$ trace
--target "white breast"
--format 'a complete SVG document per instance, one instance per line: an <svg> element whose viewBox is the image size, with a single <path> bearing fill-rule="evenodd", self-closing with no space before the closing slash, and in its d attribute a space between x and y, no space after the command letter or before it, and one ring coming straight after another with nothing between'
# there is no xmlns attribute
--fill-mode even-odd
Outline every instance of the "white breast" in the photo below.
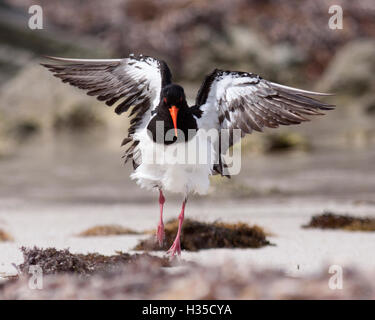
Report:
<svg viewBox="0 0 375 320"><path fill-rule="evenodd" d="M186 143L182 142L169 145L157 144L151 139L147 133L147 129L145 128L135 134L135 138L140 141L137 147L141 153L142 162L135 171L131 174L131 178L136 180L137 184L144 188L150 189L158 187L171 192L180 193L186 195L190 193L207 194L209 186L209 176L212 171L212 160L216 156L210 141L206 140L205 133L199 130L193 139Z"/></svg>

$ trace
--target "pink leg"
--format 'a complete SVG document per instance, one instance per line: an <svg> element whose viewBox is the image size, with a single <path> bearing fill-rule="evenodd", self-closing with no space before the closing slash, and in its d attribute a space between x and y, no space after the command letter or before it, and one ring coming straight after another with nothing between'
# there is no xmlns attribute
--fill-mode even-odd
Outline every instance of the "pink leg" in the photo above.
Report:
<svg viewBox="0 0 375 320"><path fill-rule="evenodd" d="M156 235L160 246L162 246L164 239L164 233L163 214L163 208L165 201L162 190L160 188L159 193L159 199L160 213L160 217L157 229L157 233Z"/></svg>
<svg viewBox="0 0 375 320"><path fill-rule="evenodd" d="M179 219L179 223L178 230L176 237L171 247L168 251L167 253L172 257L177 254L178 255L180 256L181 254L181 250L180 239L183 221L184 219L184 213L186 202L186 198L183 202L181 212L178 219Z"/></svg>

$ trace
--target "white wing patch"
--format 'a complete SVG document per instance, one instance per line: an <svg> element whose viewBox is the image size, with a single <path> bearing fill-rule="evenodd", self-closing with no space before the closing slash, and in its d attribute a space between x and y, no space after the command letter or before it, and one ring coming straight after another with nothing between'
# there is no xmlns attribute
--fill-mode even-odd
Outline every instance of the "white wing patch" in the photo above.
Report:
<svg viewBox="0 0 375 320"><path fill-rule="evenodd" d="M262 131L264 127L276 128L280 125L288 125L297 124L309 120L306 116L324 114L319 110L331 110L335 106L323 103L308 96L322 96L326 94L298 89L269 82L254 74L243 72L224 71L215 69L204 81L197 95L196 104L203 113L199 121L200 127L205 129L216 128L217 130L228 129L225 135L229 134L229 144L222 146L218 154L223 156L229 147L238 141L232 130L237 129L241 130L241 137L254 130ZM222 163L219 168L214 169L223 175Z"/></svg>
<svg viewBox="0 0 375 320"><path fill-rule="evenodd" d="M146 57L142 60L135 60L132 58L128 58L128 64L124 68L125 70L128 69L129 75L136 81L140 83L146 79L147 79L146 85L140 85L137 87L141 90L144 90L146 95L149 95L150 99L150 107L145 113L143 118L139 124L139 129L143 128L147 125L150 120L152 111L155 110L159 103L160 97L162 77L160 73L159 61L149 57Z"/></svg>
<svg viewBox="0 0 375 320"><path fill-rule="evenodd" d="M328 110L333 108L333 105L325 104L306 95L312 95L319 96L327 94L303 90L276 84L265 80L254 74L243 72L235 72L216 70L207 77L196 100L202 102L201 109L203 112L202 118L209 117L213 117L214 109L219 120L219 128L226 129L241 129L243 134L250 133L254 130L262 131L263 127L269 127L274 128L283 125L298 124L309 119L304 115L317 115L322 114L319 110Z"/></svg>

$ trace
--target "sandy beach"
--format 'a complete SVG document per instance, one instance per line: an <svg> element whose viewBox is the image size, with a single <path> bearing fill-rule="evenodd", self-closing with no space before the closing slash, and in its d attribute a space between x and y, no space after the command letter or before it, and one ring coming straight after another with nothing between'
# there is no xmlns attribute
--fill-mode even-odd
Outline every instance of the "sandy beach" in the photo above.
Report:
<svg viewBox="0 0 375 320"><path fill-rule="evenodd" d="M320 271L330 265L334 264L368 270L375 268L375 234L371 232L352 232L336 230L303 229L303 225L307 224L312 216L326 211L357 216L375 216L375 207L371 201L372 177L364 164L352 173L342 174L345 161L330 170L330 174L317 176L316 172L324 164L317 155L312 154L309 161L309 169L304 168L300 156L281 155L273 158L274 163L288 160L298 162L305 175L302 180L298 172L289 176L288 191L283 186L283 170L272 165L272 161L265 164L263 158L255 158L243 168L249 173L249 167L259 167L253 175L234 177L234 182L216 185L209 197L191 197L187 207L186 216L201 221L245 222L251 225L260 225L269 235L268 239L275 245L256 249L212 249L195 252L183 251L183 259L205 265L220 265L230 261L245 268L251 265L261 268L282 270L294 276L302 276ZM30 161L32 156L2 162L3 168L13 174L6 177L14 182L3 186L0 208L0 227L13 237L14 241L0 243L0 272L2 277L18 273L12 264L20 264L23 260L20 246L54 247L60 249L69 248L72 253L98 252L109 256L118 251L130 252L145 235L108 236L83 238L78 236L80 232L98 225L119 225L139 231L151 230L156 227L158 216L157 194L150 192L145 193L126 177L128 167L123 167L112 152L91 159L90 168L83 166L90 153L80 153L75 156L61 151L66 156L50 158L40 157L40 161ZM250 189L248 198L245 194L237 194L233 186L240 185L242 189L247 180L250 185L254 180L266 191L266 186L284 190L268 195L253 195ZM165 221L176 217L180 206L178 196L168 195L165 210ZM35 176L43 167L45 171L37 184L33 182ZM370 162L370 158L354 155L358 162ZM70 174L59 175L69 164ZM361 181L363 189L356 189L356 180ZM340 174L340 181L332 181L332 177ZM224 189L226 197L214 190ZM155 255L165 255L163 251L156 251ZM270 167L266 176L264 167ZM320 166L316 169L311 163L315 163ZM353 156L348 156L347 161L352 161ZM278 170L278 177L271 171ZM337 185L338 189L333 189L332 184ZM121 177L115 172L120 169ZM18 169L22 163L23 170ZM32 164L33 170L27 168Z"/></svg>

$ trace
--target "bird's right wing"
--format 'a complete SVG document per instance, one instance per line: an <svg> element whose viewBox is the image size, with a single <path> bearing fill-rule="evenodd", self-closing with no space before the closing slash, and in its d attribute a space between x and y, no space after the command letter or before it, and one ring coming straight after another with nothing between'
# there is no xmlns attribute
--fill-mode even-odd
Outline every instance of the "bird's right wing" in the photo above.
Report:
<svg viewBox="0 0 375 320"><path fill-rule="evenodd" d="M171 83L171 74L166 62L151 57L130 55L128 58L120 59L77 59L50 57L46 58L57 62L52 64L42 64L61 80L86 91L89 96L96 96L98 100L103 101L109 106L116 104L115 112L118 114L128 111L130 107L133 107L130 116L135 115L132 119L127 138L124 139L123 145L133 140L133 134L137 128L145 126L151 118L151 112L159 103L161 90L163 86ZM134 149L138 141L134 141L125 154L125 160L132 158Z"/></svg>
<svg viewBox="0 0 375 320"><path fill-rule="evenodd" d="M257 75L245 72L228 71L216 70L207 76L198 93L196 100L196 106L205 109L202 117L216 117L218 126L217 129L240 129L244 135L253 131L262 131L263 127L276 128L280 125L286 125L299 124L305 121L309 121L308 116L324 114L319 110L332 110L334 106L317 100L308 96L326 96L331 94L321 93L303 90L274 83L263 79Z"/></svg>
<svg viewBox="0 0 375 320"><path fill-rule="evenodd" d="M233 137L234 130L237 129L241 132L240 138L254 130L258 131L262 131L264 127L276 128L280 125L288 125L299 124L305 121L309 121L308 116L319 115L323 114L320 110L332 110L334 106L320 101L309 96L316 97L330 95L330 94L321 93L303 90L274 83L266 80L255 74L246 72L230 71L226 71L215 69L212 73L207 76L202 85L198 93L196 100L196 106L200 108L203 112L201 122L210 124L214 123L215 128L219 130L226 129L229 135L228 143L220 150L219 154L225 154L228 148L238 141L237 137Z"/></svg>

